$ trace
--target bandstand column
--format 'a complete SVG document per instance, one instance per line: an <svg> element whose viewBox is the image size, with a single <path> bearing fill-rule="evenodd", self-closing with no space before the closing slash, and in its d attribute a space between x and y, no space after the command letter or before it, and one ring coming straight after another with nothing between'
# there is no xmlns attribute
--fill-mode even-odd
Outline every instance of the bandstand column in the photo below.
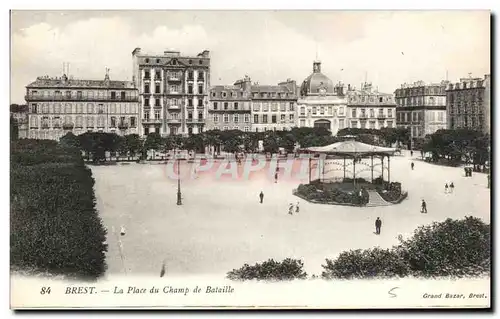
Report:
<svg viewBox="0 0 500 319"><path fill-rule="evenodd" d="M373 176L373 172L374 174L373 169L373 154L371 157L371 181L373 184L373 178L374 180Z"/></svg>
<svg viewBox="0 0 500 319"><path fill-rule="evenodd" d="M345 181L346 175L346 158L344 155L344 160L343 171L344 175L343 176Z"/></svg>
<svg viewBox="0 0 500 319"><path fill-rule="evenodd" d="M384 181L384 156L382 156L381 159L381 167L382 169L381 168L382 176L382 181Z"/></svg>
<svg viewBox="0 0 500 319"><path fill-rule="evenodd" d="M388 156L388 181L390 184L390 156Z"/></svg>
<svg viewBox="0 0 500 319"><path fill-rule="evenodd" d="M355 178L356 180L356 159L357 161L356 157L353 157L353 183L355 188L356 183Z"/></svg>

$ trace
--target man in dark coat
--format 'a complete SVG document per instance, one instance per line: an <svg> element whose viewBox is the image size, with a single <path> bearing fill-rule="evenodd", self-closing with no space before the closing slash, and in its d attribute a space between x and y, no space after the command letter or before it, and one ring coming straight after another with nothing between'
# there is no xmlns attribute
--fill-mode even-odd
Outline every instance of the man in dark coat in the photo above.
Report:
<svg viewBox="0 0 500 319"><path fill-rule="evenodd" d="M380 233L382 223L379 217L378 216L375 222L376 232L377 235L381 234Z"/></svg>
<svg viewBox="0 0 500 319"><path fill-rule="evenodd" d="M260 198L260 203L264 203L263 202L264 195L262 191L261 191L259 196Z"/></svg>
<svg viewBox="0 0 500 319"><path fill-rule="evenodd" d="M411 165L411 169L414 170L414 163L412 161Z"/></svg>
<svg viewBox="0 0 500 319"><path fill-rule="evenodd" d="M424 199L422 199L421 209L421 213L427 213L426 203Z"/></svg>

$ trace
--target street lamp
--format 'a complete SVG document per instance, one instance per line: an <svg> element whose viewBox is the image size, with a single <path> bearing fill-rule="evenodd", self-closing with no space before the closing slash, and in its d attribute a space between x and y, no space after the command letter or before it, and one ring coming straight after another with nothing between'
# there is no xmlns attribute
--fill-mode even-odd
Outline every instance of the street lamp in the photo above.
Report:
<svg viewBox="0 0 500 319"><path fill-rule="evenodd" d="M182 198L180 184L180 159L177 159L178 167L177 165L178 182L177 199L177 205L182 205Z"/></svg>

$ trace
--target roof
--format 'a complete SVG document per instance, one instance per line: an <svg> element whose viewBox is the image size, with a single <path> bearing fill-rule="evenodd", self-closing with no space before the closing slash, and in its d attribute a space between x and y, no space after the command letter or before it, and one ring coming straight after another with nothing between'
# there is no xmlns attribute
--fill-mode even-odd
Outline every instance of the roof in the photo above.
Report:
<svg viewBox="0 0 500 319"><path fill-rule="evenodd" d="M312 94L319 94L321 89L326 91L323 93L327 93L334 94L334 86L332 80L325 75L320 72L314 72L305 79L302 84L301 88L301 92L303 95Z"/></svg>
<svg viewBox="0 0 500 319"><path fill-rule="evenodd" d="M265 93L263 92L272 93L288 93L293 92L286 87L287 86L271 85L252 85L251 90L254 93Z"/></svg>
<svg viewBox="0 0 500 319"><path fill-rule="evenodd" d="M249 92L245 92L240 86L228 85L217 85L210 88L210 96L211 100L215 100L219 99L224 100L250 100ZM227 93L224 97L223 93Z"/></svg>
<svg viewBox="0 0 500 319"><path fill-rule="evenodd" d="M27 85L27 88L97 88L120 89L135 89L133 82L127 81L93 80L73 79L69 79L64 76L60 78L39 77L33 82Z"/></svg>
<svg viewBox="0 0 500 319"><path fill-rule="evenodd" d="M392 155L396 152L396 148L391 148L381 147L360 142L352 140L340 142L321 147L309 147L302 150L313 153L321 153L335 155L340 155L356 157L360 157L368 155Z"/></svg>

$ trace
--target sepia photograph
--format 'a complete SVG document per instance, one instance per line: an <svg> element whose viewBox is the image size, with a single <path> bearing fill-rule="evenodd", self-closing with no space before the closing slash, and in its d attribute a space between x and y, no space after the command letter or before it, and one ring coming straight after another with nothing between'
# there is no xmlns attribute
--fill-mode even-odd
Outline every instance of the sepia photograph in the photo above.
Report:
<svg viewBox="0 0 500 319"><path fill-rule="evenodd" d="M491 224L491 53L492 13L487 10L437 11L258 10L10 10L10 309L420 309L491 308Z"/></svg>

